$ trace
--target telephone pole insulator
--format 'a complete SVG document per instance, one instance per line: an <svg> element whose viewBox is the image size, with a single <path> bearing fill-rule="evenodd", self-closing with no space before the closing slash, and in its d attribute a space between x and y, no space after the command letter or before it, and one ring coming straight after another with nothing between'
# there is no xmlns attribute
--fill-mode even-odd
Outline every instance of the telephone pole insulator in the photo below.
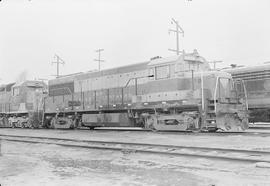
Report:
<svg viewBox="0 0 270 186"><path fill-rule="evenodd" d="M171 31L172 32L175 32L176 34L176 49L169 49L169 51L177 52L175 53L178 55L181 53L183 53L183 51L180 51L179 48L179 34L182 34L183 38L184 36L184 31L180 25L179 25L178 21L176 21L173 17L171 23L171 24L175 24L176 25L176 29L175 30L171 29L169 29L169 35Z"/></svg>

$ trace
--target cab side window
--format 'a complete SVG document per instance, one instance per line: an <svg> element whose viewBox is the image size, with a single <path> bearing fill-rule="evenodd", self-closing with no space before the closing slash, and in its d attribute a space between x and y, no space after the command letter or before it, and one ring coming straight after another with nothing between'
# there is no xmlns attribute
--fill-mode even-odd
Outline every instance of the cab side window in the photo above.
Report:
<svg viewBox="0 0 270 186"><path fill-rule="evenodd" d="M149 77L150 80L154 80L154 68L150 68L149 71L149 75L148 73ZM150 78L150 76L151 76L151 77Z"/></svg>
<svg viewBox="0 0 270 186"><path fill-rule="evenodd" d="M14 89L13 87L13 96L18 96L19 94L19 87L15 87Z"/></svg>
<svg viewBox="0 0 270 186"><path fill-rule="evenodd" d="M169 65L165 65L167 66L160 66L155 68L156 74L155 73L156 80L161 79L165 79L170 77L170 70Z"/></svg>

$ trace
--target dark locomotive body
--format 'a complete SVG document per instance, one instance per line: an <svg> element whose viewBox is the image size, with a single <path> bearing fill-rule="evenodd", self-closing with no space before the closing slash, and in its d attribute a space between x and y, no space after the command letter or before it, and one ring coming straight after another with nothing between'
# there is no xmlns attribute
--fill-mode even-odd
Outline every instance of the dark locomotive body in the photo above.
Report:
<svg viewBox="0 0 270 186"><path fill-rule="evenodd" d="M246 88L248 101L249 115L250 115L249 120L252 122L270 122L270 64L262 64L262 65L247 67L238 67L226 70L228 72L232 74L232 76L235 80L242 79L244 82Z"/></svg>

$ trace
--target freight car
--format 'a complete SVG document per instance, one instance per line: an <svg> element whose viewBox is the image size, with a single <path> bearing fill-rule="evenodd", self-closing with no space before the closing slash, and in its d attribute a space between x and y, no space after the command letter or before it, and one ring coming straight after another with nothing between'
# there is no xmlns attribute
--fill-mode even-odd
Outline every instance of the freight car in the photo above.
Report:
<svg viewBox="0 0 270 186"><path fill-rule="evenodd" d="M43 99L46 94L43 93L46 92L47 86L46 84L40 81L22 81L24 82L12 83L0 86L0 127L38 127L40 121L41 121L43 113Z"/></svg>
<svg viewBox="0 0 270 186"><path fill-rule="evenodd" d="M230 73L235 80L240 80L241 78L244 82L246 88L249 111L249 116L250 114L249 120L252 122L270 122L270 66L269 62L264 64L247 67L236 67L228 69L225 70Z"/></svg>
<svg viewBox="0 0 270 186"><path fill-rule="evenodd" d="M49 81L48 88L49 93L44 102L44 121L43 126L50 128L73 128L79 126L85 126L91 129L104 126L115 127L141 127L156 130L200 130L215 131L219 129L226 131L238 131L245 130L248 126L246 95L244 84L240 81L234 82L229 74L225 72L215 71L210 71L209 65L203 57L202 58L196 50L192 53L185 53L181 55L167 58L157 57L145 62L127 66L94 72L79 73L60 77Z"/></svg>

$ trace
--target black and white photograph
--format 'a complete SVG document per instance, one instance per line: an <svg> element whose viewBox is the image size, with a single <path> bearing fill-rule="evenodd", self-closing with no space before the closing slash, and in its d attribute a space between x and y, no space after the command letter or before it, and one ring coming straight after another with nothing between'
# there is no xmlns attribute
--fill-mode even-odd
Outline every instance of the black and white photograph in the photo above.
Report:
<svg viewBox="0 0 270 186"><path fill-rule="evenodd" d="M270 0L105 0L0 0L0 186L270 186Z"/></svg>

